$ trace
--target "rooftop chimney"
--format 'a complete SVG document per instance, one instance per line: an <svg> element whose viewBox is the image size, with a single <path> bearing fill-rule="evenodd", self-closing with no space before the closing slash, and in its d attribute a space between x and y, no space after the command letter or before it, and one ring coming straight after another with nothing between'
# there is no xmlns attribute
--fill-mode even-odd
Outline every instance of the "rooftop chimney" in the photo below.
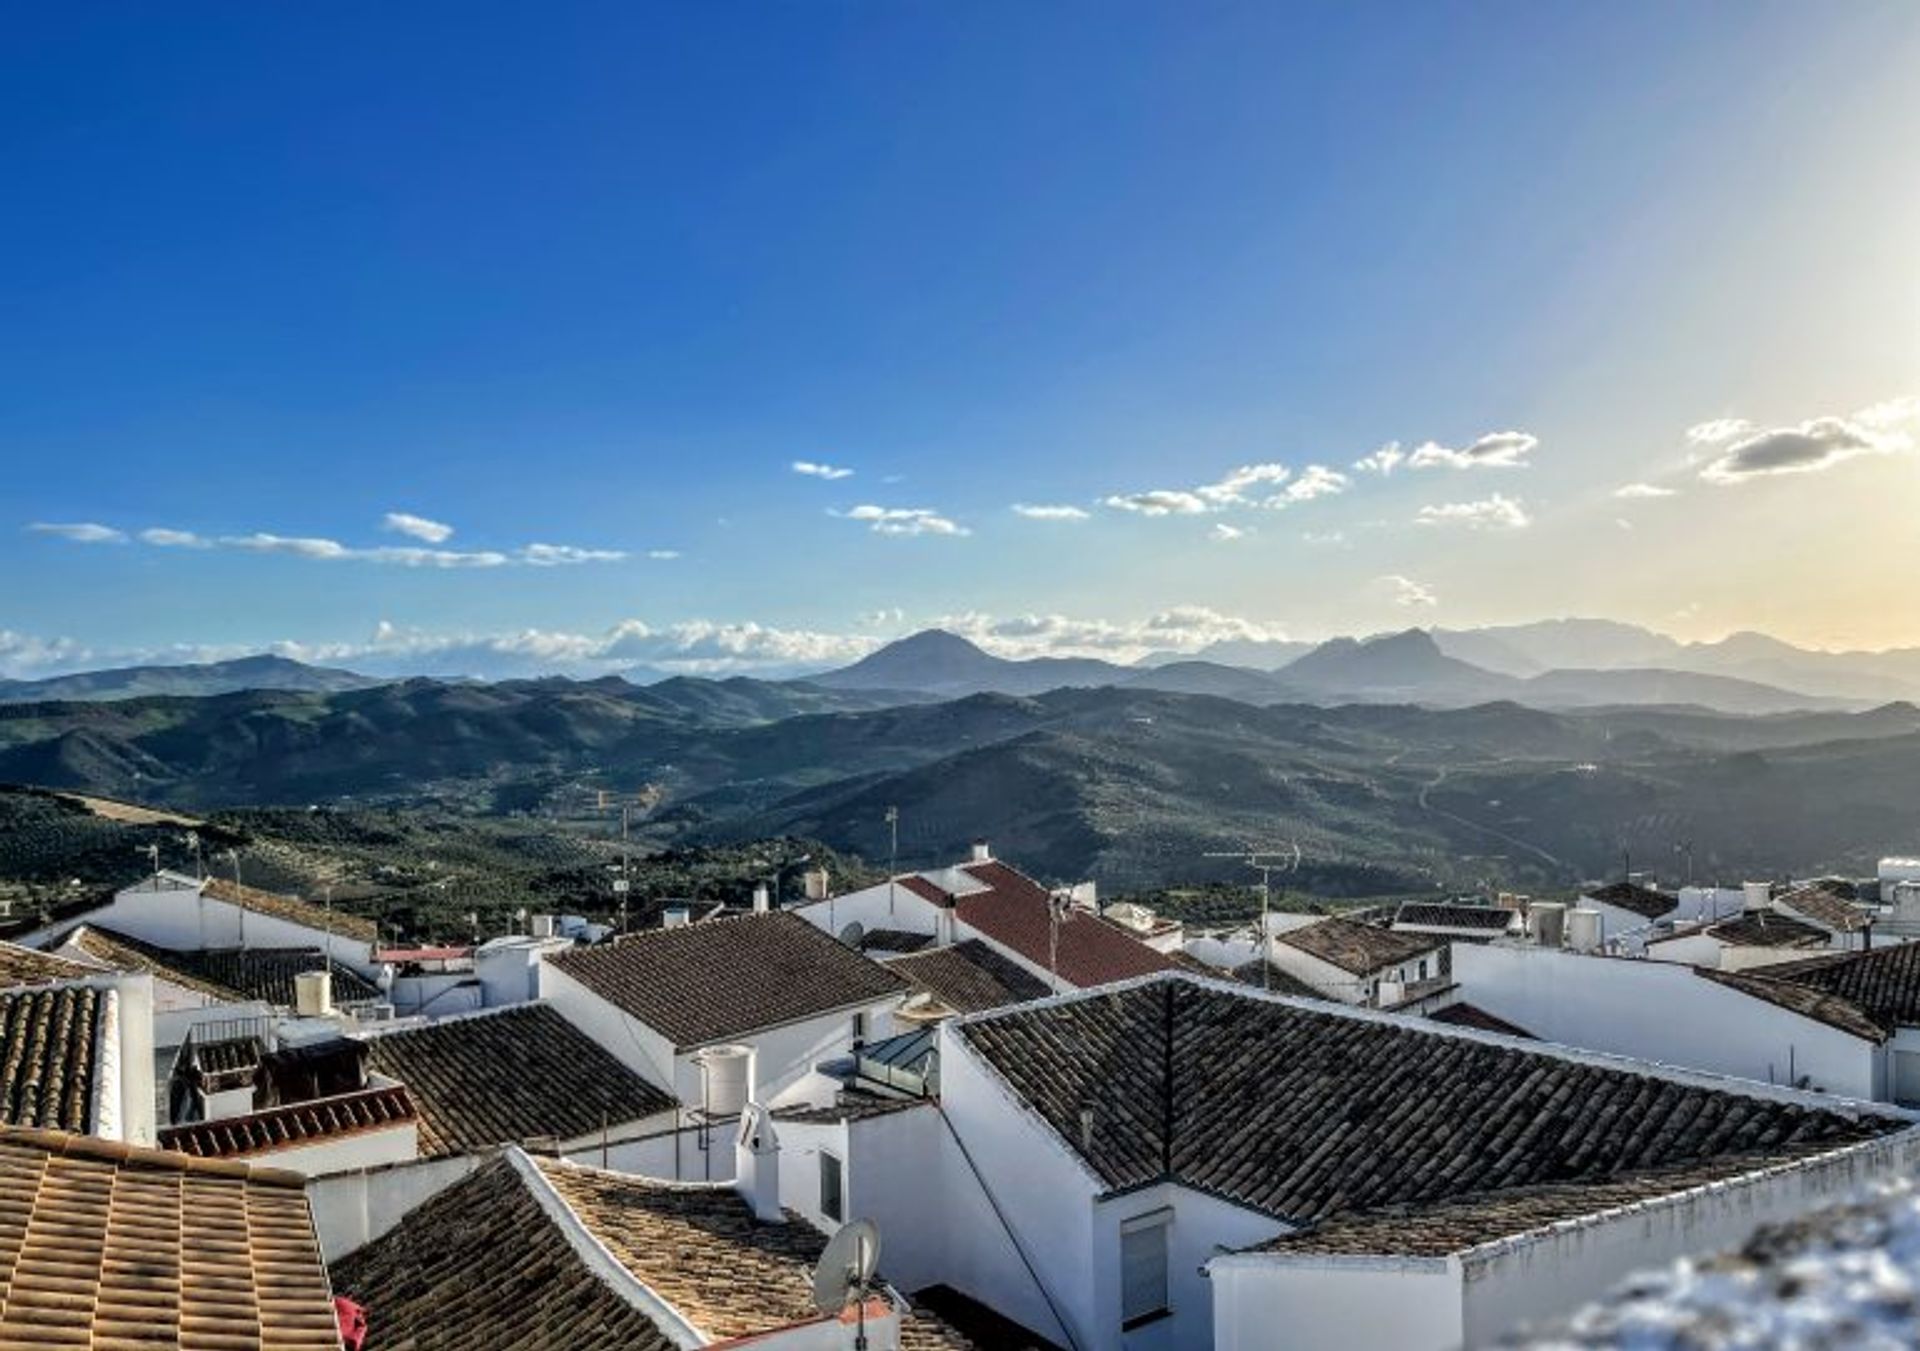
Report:
<svg viewBox="0 0 1920 1351"><path fill-rule="evenodd" d="M758 1219L767 1222L783 1222L785 1217L780 1201L780 1176L779 1144L770 1112L761 1104L749 1101L742 1112L736 1142L736 1188Z"/></svg>
<svg viewBox="0 0 1920 1351"><path fill-rule="evenodd" d="M685 906L671 906L663 910L662 927L670 929L689 926L691 922L691 916L690 909Z"/></svg>
<svg viewBox="0 0 1920 1351"><path fill-rule="evenodd" d="M770 893L766 884L760 883L754 887L752 899L752 908L755 913L767 913L770 909Z"/></svg>
<svg viewBox="0 0 1920 1351"><path fill-rule="evenodd" d="M971 851L971 862L976 864L990 862L992 858L988 840L984 838L977 838L972 842Z"/></svg>
<svg viewBox="0 0 1920 1351"><path fill-rule="evenodd" d="M810 901L825 900L829 894L830 878L826 869L822 867L808 870L805 875L805 896Z"/></svg>

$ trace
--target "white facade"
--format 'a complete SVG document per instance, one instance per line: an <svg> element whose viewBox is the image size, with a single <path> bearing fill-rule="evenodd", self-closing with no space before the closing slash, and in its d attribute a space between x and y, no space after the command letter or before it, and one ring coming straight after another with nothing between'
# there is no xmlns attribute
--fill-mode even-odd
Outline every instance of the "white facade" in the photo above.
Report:
<svg viewBox="0 0 1920 1351"><path fill-rule="evenodd" d="M1452 952L1452 974L1461 998L1550 1042L1768 1083L1804 1083L1809 1087L1855 1099L1891 1101L1887 1048L1713 981L1678 963L1585 955L1543 948L1459 945Z"/></svg>
<svg viewBox="0 0 1920 1351"><path fill-rule="evenodd" d="M1390 995L1415 984L1437 978L1442 970L1442 950L1449 945L1437 941L1432 949L1402 962L1387 965L1364 975L1358 975L1294 946L1282 933L1269 941L1269 960L1274 966L1311 986L1328 998L1351 1004L1373 1006L1381 1002L1383 990ZM1396 995L1385 1002L1398 1003Z"/></svg>

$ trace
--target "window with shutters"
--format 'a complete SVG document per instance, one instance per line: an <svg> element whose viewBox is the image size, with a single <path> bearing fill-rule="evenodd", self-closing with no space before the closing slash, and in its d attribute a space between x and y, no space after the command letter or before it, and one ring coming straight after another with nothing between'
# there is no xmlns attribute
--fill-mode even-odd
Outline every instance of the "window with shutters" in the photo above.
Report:
<svg viewBox="0 0 1920 1351"><path fill-rule="evenodd" d="M836 1222L843 1221L843 1181L842 1160L824 1150L819 1153L819 1210L823 1217Z"/></svg>
<svg viewBox="0 0 1920 1351"><path fill-rule="evenodd" d="M1123 1330L1129 1330L1169 1315L1168 1262L1168 1237L1172 1210L1165 1209L1122 1222L1121 1230L1121 1314Z"/></svg>

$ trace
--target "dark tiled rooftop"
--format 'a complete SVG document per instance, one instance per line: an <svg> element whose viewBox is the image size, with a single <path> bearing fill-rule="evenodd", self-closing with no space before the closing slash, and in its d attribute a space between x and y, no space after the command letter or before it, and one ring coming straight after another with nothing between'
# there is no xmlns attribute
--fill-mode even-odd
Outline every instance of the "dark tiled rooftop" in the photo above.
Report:
<svg viewBox="0 0 1920 1351"><path fill-rule="evenodd" d="M204 894L208 897L257 913L283 919L323 933L330 933L372 944L378 940L378 927L374 920L313 904L297 897L237 884L230 880L216 877L206 880Z"/></svg>
<svg viewBox="0 0 1920 1351"><path fill-rule="evenodd" d="M1630 911L1648 920L1660 918L1672 912L1678 905L1678 898L1630 882L1619 881L1582 893L1583 897Z"/></svg>
<svg viewBox="0 0 1920 1351"><path fill-rule="evenodd" d="M1427 1016L1433 1021L1453 1026L1463 1027L1534 1040L1534 1035L1524 1029L1468 1002L1459 1002L1435 1011Z"/></svg>
<svg viewBox="0 0 1920 1351"><path fill-rule="evenodd" d="M1763 969L1766 977L1836 996L1849 1002L1880 1027L1889 1032L1898 1027L1920 1025L1920 944L1900 944L1859 952L1845 953L1769 965Z"/></svg>
<svg viewBox="0 0 1920 1351"><path fill-rule="evenodd" d="M883 964L958 1013L973 1013L1042 997L1052 992L1046 982L978 939L968 939L950 946L886 960Z"/></svg>
<svg viewBox="0 0 1920 1351"><path fill-rule="evenodd" d="M1515 919L1514 912L1499 907L1456 905L1436 903L1409 902L1401 905L1395 915L1394 923L1460 930L1475 933L1489 933L1497 935L1506 931Z"/></svg>
<svg viewBox="0 0 1920 1351"><path fill-rule="evenodd" d="M240 948L209 950L172 950L99 926L90 925L76 936L78 947L117 969L147 971L158 978L224 1002L264 1001L283 1008L295 1005L295 975L328 968L327 957L321 948ZM380 990L337 961L331 964L333 997L336 1003L380 999Z"/></svg>
<svg viewBox="0 0 1920 1351"><path fill-rule="evenodd" d="M1696 975L1878 1044L1886 1041L1892 1029L1880 1025L1855 1003L1814 986L1802 984L1774 975L1781 967L1777 964L1740 972L1730 972L1695 967Z"/></svg>
<svg viewBox="0 0 1920 1351"><path fill-rule="evenodd" d="M1439 948L1446 941L1436 936L1397 933L1386 928L1330 917L1275 935L1275 941L1323 960L1351 974L1362 976L1418 958Z"/></svg>
<svg viewBox="0 0 1920 1351"><path fill-rule="evenodd" d="M1256 958L1233 969L1230 977L1242 984L1274 994L1300 998L1323 999L1327 997L1322 991L1272 963Z"/></svg>
<svg viewBox="0 0 1920 1351"><path fill-rule="evenodd" d="M954 904L956 917L994 942L1011 949L1043 969L1056 969L1062 980L1081 989L1172 969L1170 959L1114 924L1084 910L1072 909L1060 920L1055 936L1049 890L1003 862L965 864L959 870L987 889L962 896Z"/></svg>
<svg viewBox="0 0 1920 1351"><path fill-rule="evenodd" d="M100 974L102 969L48 953L6 942L0 942L0 987L9 987L89 977Z"/></svg>
<svg viewBox="0 0 1920 1351"><path fill-rule="evenodd" d="M101 987L62 986L33 988L0 994L0 1124L86 1132L94 1127L95 1044L109 992Z"/></svg>
<svg viewBox="0 0 1920 1351"><path fill-rule="evenodd" d="M1874 916L1853 901L1849 895L1838 894L1834 888L1826 884L1816 883L1784 894L1775 900L1776 907L1784 908L1831 931L1838 933L1852 933L1872 925ZM1852 887L1841 883L1851 893Z"/></svg>
<svg viewBox="0 0 1920 1351"><path fill-rule="evenodd" d="M320 1100L275 1107L238 1117L166 1127L159 1132L160 1147L197 1157L234 1158L303 1147L375 1130L392 1129L415 1122L416 1114L405 1087L370 1088Z"/></svg>
<svg viewBox="0 0 1920 1351"><path fill-rule="evenodd" d="M1784 914L1766 911L1748 911L1739 916L1713 924L1702 932L1728 945L1780 948L1825 948L1829 941L1829 931Z"/></svg>
<svg viewBox="0 0 1920 1351"><path fill-rule="evenodd" d="M862 952L904 954L919 952L933 945L935 939L933 934L895 929L873 929L867 931L860 941L859 947Z"/></svg>
<svg viewBox="0 0 1920 1351"><path fill-rule="evenodd" d="M1168 977L1103 994L988 1015L961 1025L964 1037L1114 1190L1172 1179L1294 1223L1389 1205L1428 1205L1477 1193L1537 1186L1615 1182L1636 1173L1743 1155L1774 1158L1862 1141L1899 1128L1901 1121L1754 1097L1562 1055L1501 1044L1420 1022L1354 1014L1332 1005L1293 1005ZM1081 1148L1082 1109L1092 1111L1090 1144Z"/></svg>
<svg viewBox="0 0 1920 1351"><path fill-rule="evenodd" d="M684 1048L706 1045L760 1029L795 1022L905 993L906 981L792 913L774 912L718 920L680 928L651 930L608 944L562 952L547 959L553 967Z"/></svg>
<svg viewBox="0 0 1920 1351"><path fill-rule="evenodd" d="M675 1104L668 1094L645 1081L545 1004L529 1004L366 1037L369 1068L407 1085L420 1119L420 1153L426 1157L472 1152L493 1145L551 1137L575 1139L671 1110Z"/></svg>
<svg viewBox="0 0 1920 1351"><path fill-rule="evenodd" d="M338 1351L341 1338L300 1175L51 1132L0 1132L0 1346L15 1348L64 1346L109 1351L140 1347L246 1351Z"/></svg>

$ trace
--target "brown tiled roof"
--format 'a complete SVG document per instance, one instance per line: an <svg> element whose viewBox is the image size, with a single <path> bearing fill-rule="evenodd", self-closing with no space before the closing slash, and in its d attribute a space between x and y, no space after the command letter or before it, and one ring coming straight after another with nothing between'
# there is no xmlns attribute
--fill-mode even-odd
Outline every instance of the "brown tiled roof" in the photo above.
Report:
<svg viewBox="0 0 1920 1351"><path fill-rule="evenodd" d="M1680 1192L1788 1161L1779 1155L1759 1157L1734 1155L1702 1164L1630 1174L1613 1181L1587 1184L1551 1184L1462 1197L1426 1206L1395 1206L1337 1217L1258 1245L1257 1251L1294 1254L1441 1256L1559 1223Z"/></svg>
<svg viewBox="0 0 1920 1351"><path fill-rule="evenodd" d="M1671 913L1678 905L1677 898L1630 882L1618 881L1599 888L1581 893L1583 897L1634 913L1648 920L1657 919Z"/></svg>
<svg viewBox="0 0 1920 1351"><path fill-rule="evenodd" d="M1323 960L1351 974L1364 976L1436 951L1445 941L1436 936L1407 934L1331 916L1275 935L1275 941Z"/></svg>
<svg viewBox="0 0 1920 1351"><path fill-rule="evenodd" d="M1728 945L1780 948L1825 948L1830 940L1829 931L1787 915L1765 911L1747 911L1739 916L1710 925L1702 932Z"/></svg>
<svg viewBox="0 0 1920 1351"><path fill-rule="evenodd" d="M1290 1004L1170 977L1035 1008L1007 1010L960 1024L960 1034L1111 1188L1124 1189L1171 1179L1294 1223L1389 1205L1429 1204L1481 1192L1540 1185L1609 1183L1629 1174L1747 1154L1781 1158L1815 1145L1839 1147L1900 1129L1902 1120L1812 1108L1550 1052L1494 1042L1421 1021L1358 1014L1331 1004ZM1090 1142L1082 1147L1082 1110L1092 1112Z"/></svg>
<svg viewBox="0 0 1920 1351"><path fill-rule="evenodd" d="M1242 984L1274 994L1300 998L1322 999L1327 997L1322 991L1272 963L1257 957L1231 970L1231 978ZM1208 973L1217 977L1219 972Z"/></svg>
<svg viewBox="0 0 1920 1351"><path fill-rule="evenodd" d="M585 1264L506 1158L496 1158L408 1213L394 1230L332 1264L334 1289L370 1311L366 1351L672 1351L674 1343L645 1315Z"/></svg>
<svg viewBox="0 0 1920 1351"><path fill-rule="evenodd" d="M101 968L48 953L6 942L0 942L0 988L88 977L100 974Z"/></svg>
<svg viewBox="0 0 1920 1351"><path fill-rule="evenodd" d="M1437 903L1407 902L1400 906L1394 917L1394 924L1409 924L1437 928L1455 929L1471 933L1491 933L1497 935L1506 931L1515 919L1514 912L1503 908L1481 905L1457 905Z"/></svg>
<svg viewBox="0 0 1920 1351"><path fill-rule="evenodd" d="M933 1105L931 1098L882 1098L856 1090L847 1090L840 1093L835 1103L823 1106L798 1106L776 1109L773 1114L776 1121L790 1121L803 1124L829 1124L864 1120Z"/></svg>
<svg viewBox="0 0 1920 1351"><path fill-rule="evenodd" d="M1847 1000L1887 1032L1899 1027L1920 1025L1920 943L1898 945L1768 965L1764 970L1767 978L1793 983Z"/></svg>
<svg viewBox="0 0 1920 1351"><path fill-rule="evenodd" d="M1057 971L1062 980L1079 989L1169 970L1173 965L1169 958L1113 924L1079 909L1070 910L1059 923L1056 948L1052 928L1050 896L1048 890L1004 863L994 862L964 865L960 870L988 889L961 897L954 905L957 919L1046 970L1057 951Z"/></svg>
<svg viewBox="0 0 1920 1351"><path fill-rule="evenodd" d="M1850 899L1838 894L1828 886L1816 883L1784 894L1774 901L1775 907L1782 907L1833 932L1850 933L1866 928L1873 923L1873 916Z"/></svg>
<svg viewBox="0 0 1920 1351"><path fill-rule="evenodd" d="M239 948L175 951L92 924L75 935L76 944L84 951L119 969L148 971L160 979L223 1002L264 1001L284 1008L295 1004L295 975L328 968L327 957L321 948ZM337 960L331 963L333 999L338 1002L379 999L380 990Z"/></svg>
<svg viewBox="0 0 1920 1351"><path fill-rule="evenodd" d="M1047 983L978 939L968 939L946 947L885 960L884 964L958 1013L978 1012L1043 997L1052 992Z"/></svg>
<svg viewBox="0 0 1920 1351"><path fill-rule="evenodd" d="M417 1116L404 1086L367 1089L327 1098L275 1107L238 1117L166 1127L159 1131L159 1143L163 1148L198 1157L234 1158L303 1147L370 1131L392 1129L415 1122Z"/></svg>
<svg viewBox="0 0 1920 1351"><path fill-rule="evenodd" d="M1465 1027L1532 1040L1537 1039L1528 1031L1468 1002L1459 1002L1437 1010L1428 1015L1430 1020L1453 1026Z"/></svg>
<svg viewBox="0 0 1920 1351"><path fill-rule="evenodd" d="M918 874L905 874L892 879L895 885L930 903L946 906L952 904L954 897L930 880Z"/></svg>
<svg viewBox="0 0 1920 1351"><path fill-rule="evenodd" d="M206 880L204 893L207 897L235 905L253 912L276 917L325 933L331 933L371 944L379 938L377 925L374 920L313 904L297 897L237 884L228 879L214 877Z"/></svg>
<svg viewBox="0 0 1920 1351"><path fill-rule="evenodd" d="M96 987L56 986L0 993L0 1123L84 1132L94 1128L95 1044L111 991Z"/></svg>
<svg viewBox="0 0 1920 1351"><path fill-rule="evenodd" d="M906 991L906 981L792 913L779 911L722 919L680 928L651 930L608 944L562 952L547 958L552 966L685 1049L881 1000Z"/></svg>
<svg viewBox="0 0 1920 1351"><path fill-rule="evenodd" d="M1731 972L1695 967L1696 975L1878 1044L1886 1040L1893 1029L1880 1026L1862 1009L1851 1001L1818 988L1777 977L1778 964L1754 970Z"/></svg>
<svg viewBox="0 0 1920 1351"><path fill-rule="evenodd" d="M341 1339L301 1176L54 1132L13 1130L0 1133L0 1347L138 1348L142 1347L255 1348L259 1351L338 1351Z"/></svg>
<svg viewBox="0 0 1920 1351"><path fill-rule="evenodd" d="M859 943L860 950L864 952L884 952L898 954L914 953L926 949L936 941L933 934L894 929L873 929L865 932Z"/></svg>
<svg viewBox="0 0 1920 1351"><path fill-rule="evenodd" d="M570 1140L672 1110L674 1099L633 1072L546 1004L529 1004L366 1037L370 1068L407 1085L420 1119L420 1153L425 1157L472 1152L488 1146L551 1137Z"/></svg>

